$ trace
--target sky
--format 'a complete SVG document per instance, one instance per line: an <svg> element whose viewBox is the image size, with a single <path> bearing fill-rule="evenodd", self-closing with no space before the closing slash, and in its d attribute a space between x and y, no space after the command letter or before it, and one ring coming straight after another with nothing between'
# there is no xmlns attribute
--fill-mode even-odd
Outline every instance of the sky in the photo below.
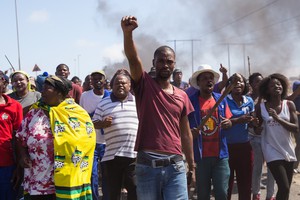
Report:
<svg viewBox="0 0 300 200"><path fill-rule="evenodd" d="M137 17L139 26L134 32L134 39L145 70L149 71L152 66L153 53L158 46L167 45L173 48L176 53L176 67L183 70L183 79L187 81L192 74L202 64L209 64L218 72L220 63L228 69L230 75L236 72L240 73L247 77L254 72L259 72L266 76L272 73L278 72L290 77L300 79L300 58L299 54L300 46L300 21L300 0L250 0L246 1L234 0L191 0L187 1L177 0L108 0L0 0L0 25L1 29L0 46L0 69L3 71L11 69L7 57L15 69L19 70L19 60L21 69L34 76L46 71L50 74L54 74L56 66L61 63L68 64L71 73L70 78L76 75L83 79L88 74L96 70L104 69L109 79L117 69L129 67L123 52L123 39L120 24L121 18L126 15L133 15ZM32 72L35 63L41 68L42 72ZM18 51L17 32L19 33L19 55ZM16 14L18 19L18 27L16 23ZM15 9L17 4L17 13Z"/></svg>

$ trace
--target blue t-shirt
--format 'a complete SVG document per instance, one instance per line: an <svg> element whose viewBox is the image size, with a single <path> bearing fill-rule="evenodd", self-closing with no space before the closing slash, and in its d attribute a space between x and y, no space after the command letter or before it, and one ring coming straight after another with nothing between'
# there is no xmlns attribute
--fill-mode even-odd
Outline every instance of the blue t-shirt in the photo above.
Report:
<svg viewBox="0 0 300 200"><path fill-rule="evenodd" d="M254 103L251 97L243 95L243 102L241 106L237 105L235 101L233 99L231 95L228 95L226 98L228 104L232 114L232 118L236 118L241 116L247 114L254 112ZM242 124L237 124L233 126L229 129L224 131L226 134L227 143L229 144L244 143L248 141L249 141L248 134L248 126L247 122Z"/></svg>

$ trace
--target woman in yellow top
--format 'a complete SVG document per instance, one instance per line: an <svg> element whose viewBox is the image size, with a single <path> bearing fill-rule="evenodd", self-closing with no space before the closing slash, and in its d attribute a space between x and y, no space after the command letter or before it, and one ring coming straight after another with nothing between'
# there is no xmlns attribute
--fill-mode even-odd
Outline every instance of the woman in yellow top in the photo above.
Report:
<svg viewBox="0 0 300 200"><path fill-rule="evenodd" d="M16 135L19 149L20 165L24 167L24 184L25 199L41 199L45 200L49 199L80 199L87 200L92 199L90 183L93 158L93 154L95 146L95 133L93 125L89 116L84 109L74 102L74 100L66 97L71 87L71 83L67 79L55 76L51 76L46 78L42 94L42 99L33 105L23 121L21 126Z"/></svg>

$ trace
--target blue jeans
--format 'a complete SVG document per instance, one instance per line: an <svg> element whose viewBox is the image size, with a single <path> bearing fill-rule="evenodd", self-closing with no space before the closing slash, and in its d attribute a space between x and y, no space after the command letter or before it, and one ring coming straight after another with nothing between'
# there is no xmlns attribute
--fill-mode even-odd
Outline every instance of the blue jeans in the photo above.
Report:
<svg viewBox="0 0 300 200"><path fill-rule="evenodd" d="M137 196L139 200L162 200L160 199L169 200L187 200L188 198L187 186L186 171L185 166L183 161L179 161L175 163L177 164L172 164L168 166L164 167L154 168L150 166L142 164L137 163L135 170L136 174Z"/></svg>
<svg viewBox="0 0 300 200"><path fill-rule="evenodd" d="M6 166L4 167L0 167L0 200L9 200L16 199L17 190L16 192L13 188L13 184L11 181L13 175L14 169L15 171L15 166Z"/></svg>
<svg viewBox="0 0 300 200"><path fill-rule="evenodd" d="M262 170L264 162L264 159L261 147L261 137L255 136L250 136L250 141L253 151L254 161L252 179L252 193L255 194L259 194L260 192L260 187L262 174ZM266 197L269 198L271 198L272 197L274 193L274 189L275 181L272 174L268 167L267 172L267 193Z"/></svg>
<svg viewBox="0 0 300 200"><path fill-rule="evenodd" d="M99 198L99 194L98 189L99 185L98 166L98 164L102 159L104 155L105 149L106 144L96 144L95 150L94 153L94 158L92 171L91 182L92 192L93 200L98 200ZM103 200L108 200L107 190L104 176L103 171L103 167L101 163L100 162L101 167L102 181L102 186Z"/></svg>
<svg viewBox="0 0 300 200"><path fill-rule="evenodd" d="M197 200L210 200L211 184L213 185L213 189L215 197L216 200L227 200L228 181L229 181L230 174L230 170L228 160L228 158L225 158L221 159L217 157L209 157L205 158L201 158L203 159L195 164L197 164L196 173Z"/></svg>

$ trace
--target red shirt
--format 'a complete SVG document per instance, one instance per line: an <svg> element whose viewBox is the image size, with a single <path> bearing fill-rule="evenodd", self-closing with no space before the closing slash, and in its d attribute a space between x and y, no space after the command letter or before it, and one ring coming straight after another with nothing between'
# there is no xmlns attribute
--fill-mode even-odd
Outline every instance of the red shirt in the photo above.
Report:
<svg viewBox="0 0 300 200"><path fill-rule="evenodd" d="M184 91L173 86L173 94L169 94L163 91L159 85L145 72L144 72L139 83L135 84L133 88L135 93L137 110L139 123L137 138L135 148L136 151L144 150L147 151L156 151L174 154L181 154L180 120L194 110L192 105L187 95Z"/></svg>
<svg viewBox="0 0 300 200"><path fill-rule="evenodd" d="M15 131L17 131L21 124L23 118L22 107L20 103L4 94L3 95L6 101L6 104L0 104L0 158L0 166L10 166L14 164L14 157L12 144L12 140L14 132Z"/></svg>
<svg viewBox="0 0 300 200"><path fill-rule="evenodd" d="M202 135L202 144L203 148L202 155L204 157L217 157L219 156L220 148L220 136L219 138L220 130L220 126L219 128L220 120L218 114L218 109L215 110L215 111L205 124L203 130L201 131ZM199 101L201 117L204 118L210 109L214 106L216 102L214 98L212 97L209 99L205 99L201 97L199 97ZM227 104L226 103L225 114L226 118L230 118L232 115L229 108Z"/></svg>
<svg viewBox="0 0 300 200"><path fill-rule="evenodd" d="M69 91L68 96L69 97L73 98L77 104L79 104L81 95L82 94L82 90L80 86L76 84L75 85L72 81L72 89Z"/></svg>

